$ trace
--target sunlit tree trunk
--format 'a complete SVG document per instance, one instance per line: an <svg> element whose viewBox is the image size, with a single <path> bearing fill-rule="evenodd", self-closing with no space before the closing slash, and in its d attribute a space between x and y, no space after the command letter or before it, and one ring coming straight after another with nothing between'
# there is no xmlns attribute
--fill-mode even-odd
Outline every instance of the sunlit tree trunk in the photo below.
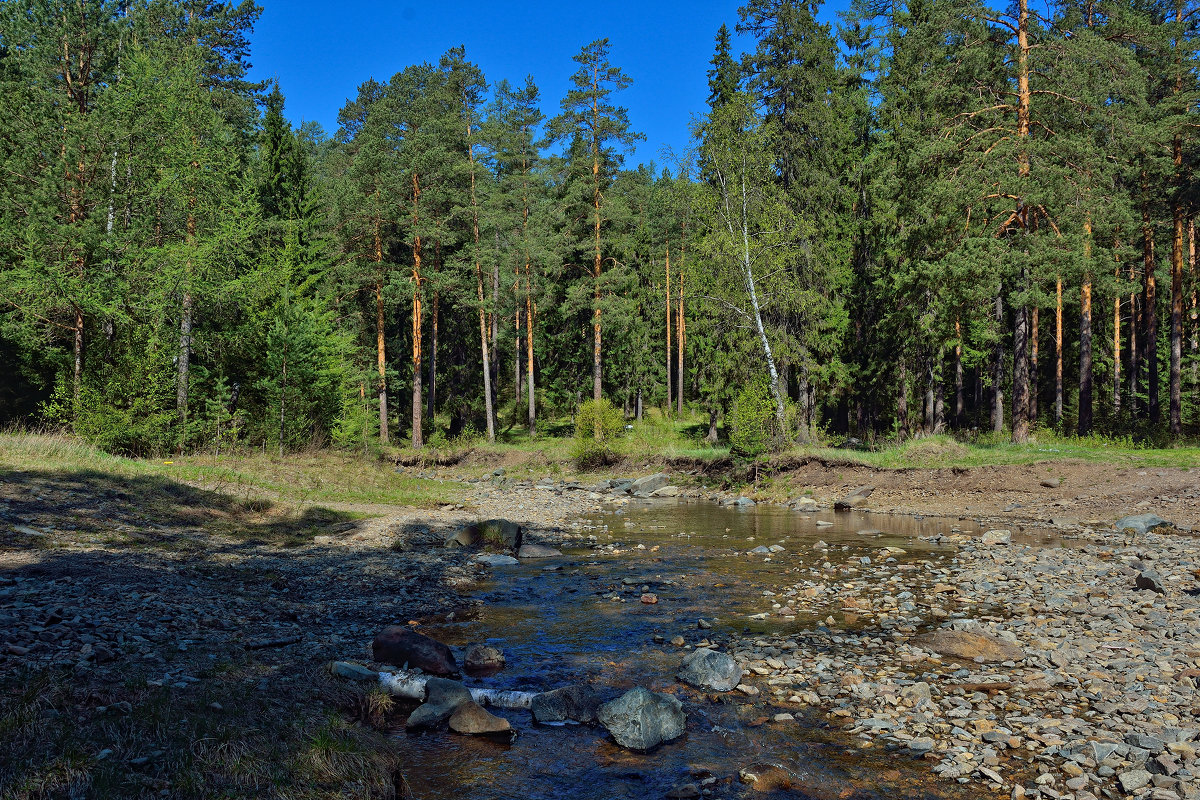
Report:
<svg viewBox="0 0 1200 800"><path fill-rule="evenodd" d="M528 242L529 201L528 188L528 163L523 160L522 165L523 174L522 195L523 208L522 215L522 238L524 249L526 336L526 366L528 417L528 428L530 436L536 435L536 404L534 362L534 313L531 260Z"/></svg>
<svg viewBox="0 0 1200 800"><path fill-rule="evenodd" d="M1063 287L1061 275L1056 279L1055 350L1055 382L1054 421L1056 428L1061 428L1063 417L1063 396L1064 392L1063 375Z"/></svg>
<svg viewBox="0 0 1200 800"><path fill-rule="evenodd" d="M387 444L389 440L388 415L386 380L385 342L384 325L384 305L381 280L377 279L375 284L376 306L376 348L377 352L378 388L379 421L380 439L382 444Z"/></svg>
<svg viewBox="0 0 1200 800"><path fill-rule="evenodd" d="M389 440L388 409L387 391L383 287L383 259L381 222L377 217L374 229L374 248L373 255L376 266L375 296L376 302L376 341L378 381L377 391L379 410L379 427L381 443L386 445ZM377 190L376 195L377 204L379 198Z"/></svg>
<svg viewBox="0 0 1200 800"><path fill-rule="evenodd" d="M412 393L412 423L411 442L414 449L423 449L422 410L422 343L421 339L422 327L421 274L422 253L421 236L415 232L419 219L419 202L421 188L418 176L415 172L412 179L413 189L413 219L414 235L412 247L413 264L412 273L412 368L413 372Z"/></svg>
<svg viewBox="0 0 1200 800"><path fill-rule="evenodd" d="M1081 288L1080 303L1079 405L1077 428L1079 436L1088 436L1091 432L1093 421L1093 374L1092 351L1092 287L1090 269L1092 231L1090 217L1085 218L1084 259L1085 269Z"/></svg>
<svg viewBox="0 0 1200 800"><path fill-rule="evenodd" d="M467 133L470 170L470 194L472 214L472 229L473 237L479 324L481 341L484 401L485 407L487 440L490 444L495 442L495 420L493 400L492 362L485 305L484 281L479 249L480 245L480 234L479 211L477 197L473 141L471 142L471 128L468 123ZM496 325L493 318L493 330Z"/></svg>

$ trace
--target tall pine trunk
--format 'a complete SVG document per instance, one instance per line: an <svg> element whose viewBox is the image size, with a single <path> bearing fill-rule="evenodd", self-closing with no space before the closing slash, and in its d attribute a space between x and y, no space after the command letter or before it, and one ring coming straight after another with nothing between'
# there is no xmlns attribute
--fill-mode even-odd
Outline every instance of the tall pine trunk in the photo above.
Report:
<svg viewBox="0 0 1200 800"><path fill-rule="evenodd" d="M528 193L528 179L529 169L528 164L523 158L522 165L523 182L522 187L522 238L524 249L526 333L526 367L528 414L528 429L531 437L536 434L536 403L534 365L534 311L530 253L528 243L529 198Z"/></svg>
<svg viewBox="0 0 1200 800"><path fill-rule="evenodd" d="M684 408L684 397L685 393L684 384L685 379L684 362L686 335L686 326L684 302L684 289L683 274L681 270L678 274L678 321L676 329L677 349L677 358L676 362L677 374L676 394L677 414L682 416Z"/></svg>
<svg viewBox="0 0 1200 800"><path fill-rule="evenodd" d="M1169 424L1172 435L1178 436L1182 434L1182 365L1183 313L1183 210L1179 200L1174 200L1173 205L1173 241L1171 267L1171 297L1169 391Z"/></svg>
<svg viewBox="0 0 1200 800"><path fill-rule="evenodd" d="M961 326L960 322L956 319L955 328L956 343L954 349L955 389L954 424L955 429L962 429L964 422L964 375L962 359Z"/></svg>
<svg viewBox="0 0 1200 800"><path fill-rule="evenodd" d="M1023 307L1016 310L1014 332L1013 407L1012 439L1016 444L1028 441L1030 424L1029 359L1029 308ZM1030 161L1027 142L1030 130L1031 102L1028 26L1028 0L1018 0L1018 72L1017 76L1018 102L1017 110L1018 164L1022 187L1030 172ZM1027 237L1030 231L1030 211L1023 196L1018 201L1018 212L1022 236ZM1023 264L1020 285L1021 290L1028 288L1029 278L1027 265Z"/></svg>
<svg viewBox="0 0 1200 800"><path fill-rule="evenodd" d="M1142 324L1141 309L1137 292L1131 290L1129 301L1129 309L1130 317L1128 341L1128 397L1129 413L1131 418L1136 418L1141 410L1138 395L1140 372L1140 351L1138 343ZM1135 285L1136 277L1136 271L1131 263L1130 268L1130 286Z"/></svg>
<svg viewBox="0 0 1200 800"><path fill-rule="evenodd" d="M1029 436L1029 355L1028 350L1029 334L1028 330L1029 320L1029 308L1022 307L1016 310L1014 324L1013 375L1013 431L1012 438L1015 443L1025 443Z"/></svg>
<svg viewBox="0 0 1200 800"><path fill-rule="evenodd" d="M600 153L597 138L597 131L593 127L592 156L594 222L593 307L593 399L598 402L602 397L602 378L601 365L602 343L601 316L601 274L602 266L601 243ZM600 117L597 101L593 100L592 106L593 120L598 121ZM598 72L593 72L593 89L599 92L598 79Z"/></svg>
<svg viewBox="0 0 1200 800"><path fill-rule="evenodd" d="M1079 394L1077 430L1079 436L1088 436L1091 432L1093 421L1093 374L1092 351L1092 287L1090 271L1091 245L1091 225L1090 218L1085 218L1084 259L1084 275L1081 287L1080 326L1079 383Z"/></svg>
<svg viewBox="0 0 1200 800"><path fill-rule="evenodd" d="M480 256L480 234L479 211L477 196L473 144L470 140L471 131L469 123L467 132L470 169L470 195L472 215L472 227L474 250L474 261L477 280L477 297L481 344L484 400L485 406L487 439L489 443L495 443L495 419L493 399L493 386L492 363L485 309L484 281ZM494 331L495 323L493 318L493 328L492 345L495 339Z"/></svg>
<svg viewBox="0 0 1200 800"><path fill-rule="evenodd" d="M1003 374L1004 351L1003 347L1002 334L1004 327L1004 309L1001 288L997 293L994 303L994 308L997 337L993 350L992 369L992 399L991 422L993 432L998 434L1003 432L1004 418Z"/></svg>
<svg viewBox="0 0 1200 800"><path fill-rule="evenodd" d="M1055 323L1056 327L1055 342L1055 383L1054 420L1056 429L1061 429L1063 418L1063 399L1064 391L1063 370L1064 364L1063 349L1063 287L1061 275L1056 279L1056 308Z"/></svg>
<svg viewBox="0 0 1200 800"><path fill-rule="evenodd" d="M412 177L413 191L413 217L414 237L412 247L413 264L412 273L413 292L412 297L412 369L413 373L412 388L412 421L411 442L414 449L423 449L422 392L422 330L421 273L422 252L421 237L415 230L419 221L419 200L421 192L419 177L415 172Z"/></svg>
<svg viewBox="0 0 1200 800"><path fill-rule="evenodd" d="M523 314L520 299L520 269L519 265L515 268L513 293L514 297L514 391L515 395L514 418L518 415L523 397L522 344L522 326L521 322Z"/></svg>
<svg viewBox="0 0 1200 800"><path fill-rule="evenodd" d="M389 441L388 410L386 379L385 340L384 317L384 304L382 292L382 279L378 278L375 284L376 306L376 339L378 382L379 427L381 443L386 445Z"/></svg>
<svg viewBox="0 0 1200 800"><path fill-rule="evenodd" d="M666 404L667 412L670 413L673 407L673 394L672 387L673 380L672 323L673 310L672 305L669 242L666 248L665 273L666 319Z"/></svg>
<svg viewBox="0 0 1200 800"><path fill-rule="evenodd" d="M73 401L72 416L73 422L78 422L78 415L80 410L82 378L84 355L84 317L81 309L77 305L74 309L72 330L73 336L73 378L72 385ZM186 395L184 401L186 410Z"/></svg>
<svg viewBox="0 0 1200 800"><path fill-rule="evenodd" d="M1143 329L1141 338L1142 358L1146 365L1147 375L1147 398L1146 405L1150 420L1156 424L1161 419L1159 399L1159 375L1157 349L1158 320L1157 315L1157 291L1154 249L1154 239L1149 208L1148 186L1143 173L1143 202L1142 209L1143 231Z"/></svg>
<svg viewBox="0 0 1200 800"><path fill-rule="evenodd" d="M1122 381L1121 377L1122 359L1121 334L1121 295L1119 289L1114 292L1113 311L1113 349L1112 353L1113 367L1113 387L1112 406L1114 415L1119 414L1121 407L1121 399ZM1119 286L1120 280L1120 240L1115 240L1114 245L1114 258L1117 263L1114 279L1114 286Z"/></svg>
<svg viewBox="0 0 1200 800"><path fill-rule="evenodd" d="M1190 313L1191 329L1190 341L1192 390L1195 394L1200 387L1200 309L1198 303L1196 260L1195 219L1189 215L1188 222L1188 272L1192 285ZM1200 403L1200 397L1196 397L1193 403Z"/></svg>
<svg viewBox="0 0 1200 800"><path fill-rule="evenodd" d="M1169 367L1169 424L1171 435L1178 436L1182 434L1182 359L1183 317L1183 258L1184 214L1181 193L1185 180L1183 172L1183 152L1182 131L1176 130L1173 139L1174 190L1171 203L1173 223L1171 270L1170 362ZM1176 78L1174 94L1179 95L1183 89L1183 78L1181 42L1174 42L1176 54ZM1184 19L1182 0L1176 0L1176 26L1182 26Z"/></svg>
<svg viewBox="0 0 1200 800"><path fill-rule="evenodd" d="M381 444L387 445L389 438L385 340L383 286L383 257L381 220L376 217L374 232L374 249L373 256L377 272L375 285L376 307L376 339L378 382L377 392L379 409L379 427ZM378 190L376 194L377 206L379 197Z"/></svg>
<svg viewBox="0 0 1200 800"><path fill-rule="evenodd" d="M1037 423L1039 412L1039 389L1040 385L1039 358L1039 346L1040 342L1039 327L1039 307L1034 305L1031 312L1031 321L1030 348L1031 352L1030 361L1030 383L1028 417L1031 425Z"/></svg>
<svg viewBox="0 0 1200 800"><path fill-rule="evenodd" d="M192 260L192 248L195 243L196 231L196 221L194 209L196 202L194 191L188 199L189 212L187 217L185 242L188 252L185 270L185 282L182 301L178 360L177 389L177 411L180 437L178 445L179 453L183 452L187 434L186 429L188 417L190 370L190 357L192 338L193 316L193 297L191 289L191 283L193 267Z"/></svg>
<svg viewBox="0 0 1200 800"><path fill-rule="evenodd" d="M678 376L676 397L678 414L682 416L684 408L685 388L685 359L686 327L684 285L684 272L683 268L686 257L687 235L687 222L686 217L682 224L679 252L678 287L678 305L677 346L678 350L677 367Z"/></svg>
<svg viewBox="0 0 1200 800"><path fill-rule="evenodd" d="M432 422L436 416L437 372L437 362L439 338L439 316L440 292L435 291L431 316L431 337L429 353L429 386L426 399L427 415Z"/></svg>

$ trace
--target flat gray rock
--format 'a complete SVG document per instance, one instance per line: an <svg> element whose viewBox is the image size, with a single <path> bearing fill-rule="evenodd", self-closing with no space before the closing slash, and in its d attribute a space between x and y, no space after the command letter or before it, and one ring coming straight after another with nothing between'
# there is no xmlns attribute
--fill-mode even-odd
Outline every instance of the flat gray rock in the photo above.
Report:
<svg viewBox="0 0 1200 800"><path fill-rule="evenodd" d="M630 491L635 494L642 494L649 495L669 485L670 479L666 473L657 473L652 475L639 478L633 481L630 487Z"/></svg>
<svg viewBox="0 0 1200 800"><path fill-rule="evenodd" d="M538 544L526 544L521 546L518 552L518 557L522 559L527 559L548 558L562 556L562 552L554 548Z"/></svg>
<svg viewBox="0 0 1200 800"><path fill-rule="evenodd" d="M519 560L511 556L499 554L480 554L473 559L476 561L491 566L509 566L519 564Z"/></svg>
<svg viewBox="0 0 1200 800"><path fill-rule="evenodd" d="M1128 516L1119 520L1115 525L1118 531L1132 530L1139 534L1144 534L1157 528L1164 527L1175 528L1174 524L1153 514L1148 513L1137 515Z"/></svg>

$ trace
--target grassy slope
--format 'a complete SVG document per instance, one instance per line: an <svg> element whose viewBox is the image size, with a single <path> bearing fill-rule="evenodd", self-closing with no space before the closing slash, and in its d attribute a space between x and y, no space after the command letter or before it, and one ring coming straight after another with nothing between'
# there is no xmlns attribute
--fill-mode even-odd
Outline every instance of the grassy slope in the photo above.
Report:
<svg viewBox="0 0 1200 800"><path fill-rule="evenodd" d="M1200 446L1182 446L1166 449L1141 448L1131 442L1096 437L1084 439L1058 436L1048 431L1038 431L1028 445L1014 445L1005 437L983 436L964 442L945 435L930 437L869 449L816 446L796 447L773 457L777 462L811 457L832 464L862 465L878 469L968 468L981 466L1026 464L1076 459L1132 467L1171 467L1190 468L1200 466ZM696 415L679 419L666 418L652 408L643 422L633 424L620 445L626 468L640 463L659 464L677 460L716 461L730 457L728 445L712 446L703 441L707 423ZM532 439L524 429L514 427L500 436L495 444L473 443L474 453L492 454L492 461L508 461L517 471L534 475L575 473L571 458L571 420L563 419L542 426L549 433ZM397 458L418 464L422 456L413 450L395 450ZM474 472L481 472L486 459L476 459Z"/></svg>
<svg viewBox="0 0 1200 800"><path fill-rule="evenodd" d="M270 500L290 504L333 503L410 505L429 509L458 499L460 492L456 487L399 473L378 459L331 451L291 454L282 459L252 451L218 458L206 453L160 459L134 459L106 454L67 436L16 432L0 433L0 470L62 471L88 469L128 478L160 478L203 488L240 500Z"/></svg>

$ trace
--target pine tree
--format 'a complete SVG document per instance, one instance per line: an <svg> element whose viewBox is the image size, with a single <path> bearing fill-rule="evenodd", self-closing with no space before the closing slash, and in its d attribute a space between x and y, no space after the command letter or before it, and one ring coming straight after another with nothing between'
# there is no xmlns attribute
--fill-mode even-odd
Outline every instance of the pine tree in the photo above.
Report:
<svg viewBox="0 0 1200 800"><path fill-rule="evenodd" d="M602 399L602 330L601 326L603 246L602 237L607 211L605 193L622 161L621 150L627 150L643 136L632 130L626 109L614 104L613 94L630 86L633 81L609 61L609 43L607 39L599 39L584 47L573 59L581 66L571 77L572 87L560 103L562 112L548 123L550 141L570 143L569 155L577 179L590 172L593 244L592 277L592 327L593 339L592 358L593 400Z"/></svg>

